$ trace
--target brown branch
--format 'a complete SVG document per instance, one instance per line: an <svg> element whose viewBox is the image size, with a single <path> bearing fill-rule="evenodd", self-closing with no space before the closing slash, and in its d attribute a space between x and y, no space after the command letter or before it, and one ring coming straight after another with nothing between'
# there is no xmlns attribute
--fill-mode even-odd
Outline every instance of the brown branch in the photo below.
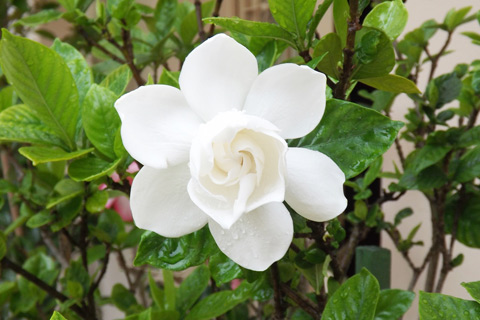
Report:
<svg viewBox="0 0 480 320"><path fill-rule="evenodd" d="M453 31L448 31L447 39L446 40L444 44L438 53L434 56L432 56L429 52L427 47L424 48L424 50L431 61L431 67L429 76L428 80L429 82L433 79L434 75L435 72L438 65L438 62L442 55L443 55L447 48L450 43L452 37Z"/></svg>
<svg viewBox="0 0 480 320"><path fill-rule="evenodd" d="M352 261L356 248L360 242L366 237L370 229L362 223L355 224L347 241L338 251L338 256L340 257L339 261L339 265L341 269L345 274L349 267Z"/></svg>
<svg viewBox="0 0 480 320"><path fill-rule="evenodd" d="M298 293L290 288L288 285L281 283L280 285L283 292L301 308L306 312L314 319L319 319L320 317L320 312L314 304L309 300L303 297Z"/></svg>
<svg viewBox="0 0 480 320"><path fill-rule="evenodd" d="M106 252L105 256L103 260L102 268L97 278L94 283L93 282L91 286L88 293L89 296L93 296L95 291L98 287L106 272L108 266L111 249L111 244L106 244Z"/></svg>
<svg viewBox="0 0 480 320"><path fill-rule="evenodd" d="M116 56L116 55L109 51L89 36L87 32L82 28L79 28L78 31L80 33L90 46L94 47L98 49L105 54L110 58L115 61L121 64L125 64L127 62Z"/></svg>
<svg viewBox="0 0 480 320"><path fill-rule="evenodd" d="M355 43L356 32L361 29L361 25L359 19L358 4L359 0L350 0L350 17L348 21L347 37L346 42L346 46L343 50L344 54L344 58L342 70L340 74L339 81L337 84L333 93L335 98L345 100L347 90L349 88L353 70L355 66L353 62Z"/></svg>
<svg viewBox="0 0 480 320"><path fill-rule="evenodd" d="M70 299L55 288L37 277L6 257L5 256L1 262L3 268L9 269L22 276L26 279L34 284L46 292L52 297L62 302L64 302ZM76 313L81 317L85 319L90 319L84 309L80 308L80 306L74 304L68 307Z"/></svg>
<svg viewBox="0 0 480 320"><path fill-rule="evenodd" d="M202 42L206 40L207 36L207 35L205 32L202 17L202 9L200 0L195 0L194 5L195 3L195 9L197 21L198 30L198 34L201 41Z"/></svg>
<svg viewBox="0 0 480 320"><path fill-rule="evenodd" d="M277 263L275 262L271 267L272 278L274 293L274 313L272 319L276 320L280 320L284 319L285 315L285 307L284 303L283 298L280 279L278 267Z"/></svg>
<svg viewBox="0 0 480 320"><path fill-rule="evenodd" d="M212 17L219 17L219 15L222 3L223 3L223 0L216 0L215 7L213 13L212 12ZM211 24L210 27L208 34L208 37L212 37L214 33L215 29L215 24Z"/></svg>
<svg viewBox="0 0 480 320"><path fill-rule="evenodd" d="M131 40L131 35L129 30L122 28L122 37L123 43L122 52L124 55L127 64L132 72L134 78L138 86L143 86L146 82L141 76L140 71L137 67L134 62L134 58L133 47ZM122 20L122 24L126 25L126 21Z"/></svg>
<svg viewBox="0 0 480 320"><path fill-rule="evenodd" d="M119 264L122 269L124 270L125 274L129 287L130 291L134 292L135 291L135 287L131 279L131 277L129 269L126 263L126 262L125 258L121 249L117 250Z"/></svg>

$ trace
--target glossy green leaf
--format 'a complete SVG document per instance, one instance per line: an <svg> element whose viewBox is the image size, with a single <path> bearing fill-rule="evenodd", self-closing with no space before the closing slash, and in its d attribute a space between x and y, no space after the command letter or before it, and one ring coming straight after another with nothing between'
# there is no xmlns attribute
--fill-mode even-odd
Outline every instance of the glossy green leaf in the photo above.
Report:
<svg viewBox="0 0 480 320"><path fill-rule="evenodd" d="M480 281L475 281L477 282L470 282L466 283L466 282L461 283L462 286L468 291L472 298L474 298L479 304L480 302Z"/></svg>
<svg viewBox="0 0 480 320"><path fill-rule="evenodd" d="M60 161L69 160L80 157L89 153L93 151L93 148L83 150L79 150L71 152L67 152L57 147L41 147L33 146L31 147L23 147L19 149L19 153L28 159L32 161L33 165L35 166L41 163Z"/></svg>
<svg viewBox="0 0 480 320"><path fill-rule="evenodd" d="M74 142L79 106L77 88L68 67L61 57L54 51L36 42L10 34L7 30L3 29L0 47L0 62L2 70L23 102L35 111L38 117L72 150L76 148Z"/></svg>
<svg viewBox="0 0 480 320"><path fill-rule="evenodd" d="M334 0L333 5L333 13L335 29L337 34L341 40L342 49L346 44L346 42L348 25L347 24L350 17L350 9L349 4L347 0Z"/></svg>
<svg viewBox="0 0 480 320"><path fill-rule="evenodd" d="M428 293L420 290L419 297L419 310L420 320L449 319L477 319L480 315L480 304L475 301L471 301L437 293Z"/></svg>
<svg viewBox="0 0 480 320"><path fill-rule="evenodd" d="M406 78L397 75L391 74L387 74L387 75L379 77L363 79L359 80L361 82L376 89L377 89L389 92L398 93L416 93L420 94L421 92L415 84L414 82Z"/></svg>
<svg viewBox="0 0 480 320"><path fill-rule="evenodd" d="M220 250L219 252L211 256L209 262L209 266L211 275L215 282L217 286L228 283L234 279L242 277L242 270L240 266L234 262L224 254Z"/></svg>
<svg viewBox="0 0 480 320"><path fill-rule="evenodd" d="M177 309L181 314L185 314L185 312L191 308L200 297L205 290L208 286L210 278L210 273L208 267L205 265L200 265L185 279L182 282L176 294L177 305L178 305Z"/></svg>
<svg viewBox="0 0 480 320"><path fill-rule="evenodd" d="M207 227L195 232L179 238L166 238L152 232L145 232L142 236L134 262L134 265L139 266L147 263L155 267L160 268L178 271L183 270L189 267L202 264L208 257L217 252L218 249Z"/></svg>
<svg viewBox="0 0 480 320"><path fill-rule="evenodd" d="M363 23L363 26L380 29L392 40L396 39L401 33L407 24L408 16L408 12L401 0L394 0L392 1L386 1L375 6L372 11L368 13Z"/></svg>
<svg viewBox="0 0 480 320"><path fill-rule="evenodd" d="M99 85L108 89L112 92L118 97L124 93L126 88L132 77L132 73L127 65L122 65L107 75Z"/></svg>
<svg viewBox="0 0 480 320"><path fill-rule="evenodd" d="M363 268L361 272L345 281L340 288L337 289L333 295L328 301L321 318L323 320L371 320L374 318L376 306L379 299L380 291L378 282L372 274Z"/></svg>
<svg viewBox="0 0 480 320"><path fill-rule="evenodd" d="M242 302L248 299L252 294L253 284L248 283L247 281L243 281L241 285L236 290L226 290L211 294L195 305L185 319L186 320L207 320L224 314Z"/></svg>
<svg viewBox="0 0 480 320"><path fill-rule="evenodd" d="M462 183L465 182L470 181L480 176L480 146L478 146L466 152L461 158L458 166L454 176L455 180Z"/></svg>
<svg viewBox="0 0 480 320"><path fill-rule="evenodd" d="M317 69L326 74L336 79L340 78L339 77L339 66L341 66L343 59L343 54L340 37L334 33L329 33L321 38L318 42L314 49L313 56L314 57L320 56L326 53L326 55L317 65Z"/></svg>
<svg viewBox="0 0 480 320"><path fill-rule="evenodd" d="M331 99L326 102L328 103L323 117L319 125L310 133L302 138L289 141L289 147L304 147L310 149L319 151L329 156L342 170L348 179L358 174L367 168L369 164L385 152L390 147L394 140L403 123L397 121L393 121L377 112L346 101Z"/></svg>
<svg viewBox="0 0 480 320"><path fill-rule="evenodd" d="M277 60L285 50L288 46L283 42L273 40L269 41L256 57L257 59L259 73L274 65Z"/></svg>
<svg viewBox="0 0 480 320"><path fill-rule="evenodd" d="M164 288L164 301L165 309L168 310L175 310L176 308L176 289L174 284L173 273L171 270L164 269L163 271L162 269Z"/></svg>
<svg viewBox="0 0 480 320"><path fill-rule="evenodd" d="M477 231L480 230L480 199L477 195L473 194L462 200L460 204L457 198L447 203L446 213L445 217L446 231L451 234L454 223L455 215L458 215L456 234L457 240L467 246L474 248L480 248L480 233Z"/></svg>
<svg viewBox="0 0 480 320"><path fill-rule="evenodd" d="M294 34L296 34L299 39L305 39L307 25L312 17L316 4L316 0L306 0L302 1L290 0L268 0L270 10L276 22L283 28Z"/></svg>
<svg viewBox="0 0 480 320"><path fill-rule="evenodd" d="M54 311L50 319L51 320L67 320L66 318L62 316L59 312L55 311Z"/></svg>
<svg viewBox="0 0 480 320"><path fill-rule="evenodd" d="M444 24L446 27L448 31L452 31L457 27L463 23L464 23L464 19L468 13L472 8L473 7L469 6L457 10L453 8L448 12L444 20Z"/></svg>
<svg viewBox="0 0 480 320"><path fill-rule="evenodd" d="M354 58L356 67L353 74L353 79L362 79L379 77L389 74L395 64L395 53L392 43L385 33L379 30L367 27L363 27L356 35L355 53Z"/></svg>
<svg viewBox="0 0 480 320"><path fill-rule="evenodd" d="M36 13L22 18L18 20L13 25L17 26L21 25L29 27L34 27L53 21L60 19L62 17L63 13L57 10L53 9L45 9Z"/></svg>
<svg viewBox="0 0 480 320"><path fill-rule="evenodd" d="M76 48L71 45L67 43L62 42L56 38L51 48L57 52L63 59L66 63L72 75L78 90L78 95L79 101L80 107L90 87L93 83L93 74L88 64L83 56Z"/></svg>
<svg viewBox="0 0 480 320"><path fill-rule="evenodd" d="M208 18L203 21L207 23L212 23L219 26L231 31L242 33L249 36L256 37L279 40L287 43L293 47L295 47L295 44L293 40L293 36L288 32L277 25L271 23L250 21L234 17L235 18Z"/></svg>
<svg viewBox="0 0 480 320"><path fill-rule="evenodd" d="M374 320L392 320L401 318L404 314L410 307L415 297L415 293L408 291L396 289L388 289L380 291L378 303L375 312Z"/></svg>
<svg viewBox="0 0 480 320"><path fill-rule="evenodd" d="M116 134L120 126L121 122L117 112L114 107L114 104L117 98L117 95L111 91L103 87L94 84L92 85L85 98L82 114L82 120L86 135L95 147L103 154L113 160L117 158L114 148Z"/></svg>
<svg viewBox="0 0 480 320"><path fill-rule="evenodd" d="M0 113L0 141L11 141L55 146L67 149L67 145L62 140L55 131L48 127L41 121L39 116L31 109L25 105L16 105L6 109Z"/></svg>
<svg viewBox="0 0 480 320"><path fill-rule="evenodd" d="M68 169L68 173L73 180L78 181L92 181L103 176L111 174L115 169L119 163L123 159L118 159L113 162L108 162L104 160L97 158L87 157L75 160L70 164Z"/></svg>

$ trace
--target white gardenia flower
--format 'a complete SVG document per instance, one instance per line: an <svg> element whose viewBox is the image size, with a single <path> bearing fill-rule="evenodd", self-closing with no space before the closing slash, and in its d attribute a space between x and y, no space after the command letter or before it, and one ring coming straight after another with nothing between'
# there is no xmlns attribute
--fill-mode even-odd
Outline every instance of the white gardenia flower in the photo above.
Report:
<svg viewBox="0 0 480 320"><path fill-rule="evenodd" d="M208 223L212 235L221 250L236 263L248 269L262 271L284 256L290 245L293 234L293 222L283 200L305 218L315 221L330 220L344 211L347 202L343 193L344 174L330 158L319 152L302 148L288 148L285 139L302 137L315 128L324 113L326 80L324 75L305 66L283 64L272 67L258 75L256 58L244 47L228 36L220 34L206 41L191 52L184 62L179 81L181 90L165 85L152 85L141 87L121 97L115 104L122 121L121 133L124 146L133 157L144 165L133 181L131 193L131 205L134 221L138 227L153 231L165 237L179 237L198 230Z"/></svg>

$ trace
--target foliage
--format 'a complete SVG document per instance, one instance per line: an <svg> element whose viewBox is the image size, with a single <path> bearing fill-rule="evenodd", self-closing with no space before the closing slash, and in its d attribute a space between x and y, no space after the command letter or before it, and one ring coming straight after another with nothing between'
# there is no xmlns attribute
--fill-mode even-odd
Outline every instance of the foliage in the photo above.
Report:
<svg viewBox="0 0 480 320"><path fill-rule="evenodd" d="M479 227L480 127L476 123L480 106L480 61L457 65L450 73L436 75L437 68L459 26L480 18L470 7L450 10L442 21L428 21L399 39L409 15L402 1L325 0L316 8L316 1L268 0L274 23L218 16L221 0L198 3L158 0L154 8L131 0L94 1L90 0L57 0L32 8L25 0L8 0L0 2L0 24L3 28L0 44L0 152L3 177L0 181L0 319L99 319L100 307L109 304L124 313L126 319L209 319L225 315L223 319L399 319L412 304L414 293L398 289L381 290L374 275L365 269L355 275L348 274L355 248L368 233L386 231L412 268L413 278L408 290L412 290L422 272L428 270L425 292L420 293L420 319L450 319L459 313L471 318L480 316L478 282L463 283L475 302L429 292L440 292L448 273L461 263L464 255L452 256L455 241L480 249ZM113 104L124 93L137 86L157 83L179 87L178 72L171 66L180 65L191 50L214 33L226 31L256 55L260 71L285 61L302 64L328 75L327 104L324 117L317 127L303 138L288 141L288 145L321 151L333 159L345 174L353 194L347 211L340 218L324 223L308 221L291 210L296 235L287 254L265 272L254 272L240 267L219 251L207 227L182 238L170 239L139 229L106 206L109 198L128 195L133 174L127 170L133 160L123 147L120 135L121 122ZM406 236L397 229L404 219L415 213L409 208L400 211L392 222L385 219L381 204L397 200L412 189L422 192L431 205L433 243L423 263L417 267L409 258L409 249L422 243L415 238L419 225ZM115 284L110 293L99 289L112 259L117 257L127 281ZM393 102L401 94L407 94L412 102L404 123L390 119ZM394 172L382 172L382 156L394 143L400 156ZM73 30L61 40L42 26L61 19ZM336 32L318 36L317 27L332 6ZM430 40L438 33L446 33L445 45L436 53L431 52ZM388 190L375 191L373 185L378 178L391 178ZM54 43L49 47L24 37L33 32ZM416 84L421 70L428 69L428 85L421 89ZM463 32L476 45L480 44L479 32ZM405 154L399 141L415 146L412 152ZM354 100L360 84L368 89L359 91L364 105ZM176 272L189 268L193 271L181 280ZM287 61L281 54L288 48L294 55Z"/></svg>

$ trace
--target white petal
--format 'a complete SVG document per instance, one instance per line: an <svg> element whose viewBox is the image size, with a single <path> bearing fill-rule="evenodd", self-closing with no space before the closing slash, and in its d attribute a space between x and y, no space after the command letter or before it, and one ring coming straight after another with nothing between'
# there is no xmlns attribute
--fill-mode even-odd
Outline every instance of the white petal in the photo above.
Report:
<svg viewBox="0 0 480 320"><path fill-rule="evenodd" d="M187 57L183 65L179 81L181 89L193 110L205 121L212 119L217 113L235 108L241 110L251 85L258 74L258 69L255 57L244 47L231 38L222 33L209 39L192 51Z"/></svg>
<svg viewBox="0 0 480 320"><path fill-rule="evenodd" d="M133 182L130 198L130 202L134 221L136 225L140 228L152 231L166 237L177 237L185 235L195 231L203 227L207 221L207 217L190 199L187 192L187 184L190 177L190 173L187 164L174 166L163 169L155 169L144 166L136 176Z"/></svg>
<svg viewBox="0 0 480 320"><path fill-rule="evenodd" d="M343 184L345 180L344 174L334 161L322 153L304 148L289 148L287 155L287 168L285 201L298 213L306 218L317 222L330 220L343 212L347 205L347 200L344 195L343 190Z"/></svg>
<svg viewBox="0 0 480 320"><path fill-rule="evenodd" d="M212 234L221 251L236 263L245 268L257 271L262 271L266 269L274 262L282 258L287 251L292 240L293 234L293 223L290 214L283 204L278 202L274 202L260 207L244 215L228 230L224 229L213 220L209 220L209 227Z"/></svg>
<svg viewBox="0 0 480 320"><path fill-rule="evenodd" d="M324 113L326 100L325 92L326 88L326 77L321 73L317 72L306 66L300 66L293 64L282 64L270 68L261 73L254 82L246 100L244 109L247 113L261 117L271 122L281 130L280 135L286 139L302 137L312 131L320 121Z"/></svg>
<svg viewBox="0 0 480 320"><path fill-rule="evenodd" d="M202 121L189 107L182 93L174 87L162 85L149 85L137 89L124 95L116 101L115 106L122 121L121 132L123 144L132 157L147 166L155 168L164 168L170 165L174 165L188 161L190 145L194 135Z"/></svg>

